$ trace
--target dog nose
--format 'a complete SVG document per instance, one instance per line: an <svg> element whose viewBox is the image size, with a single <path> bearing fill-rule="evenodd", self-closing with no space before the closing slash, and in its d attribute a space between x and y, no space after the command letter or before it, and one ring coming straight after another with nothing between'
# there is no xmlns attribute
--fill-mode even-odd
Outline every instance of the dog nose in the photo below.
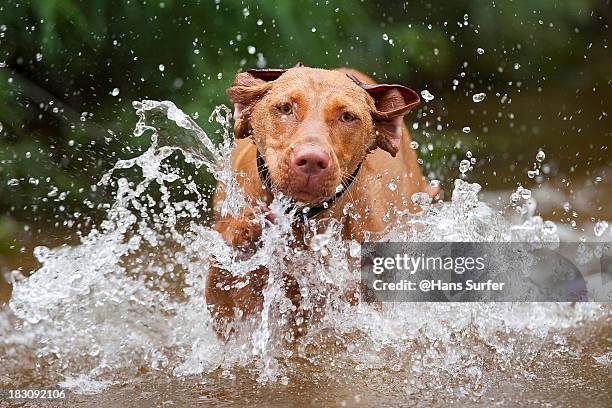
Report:
<svg viewBox="0 0 612 408"><path fill-rule="evenodd" d="M312 146L303 146L295 153L292 162L293 168L304 174L311 175L318 175L328 169L330 160L329 154L319 148Z"/></svg>

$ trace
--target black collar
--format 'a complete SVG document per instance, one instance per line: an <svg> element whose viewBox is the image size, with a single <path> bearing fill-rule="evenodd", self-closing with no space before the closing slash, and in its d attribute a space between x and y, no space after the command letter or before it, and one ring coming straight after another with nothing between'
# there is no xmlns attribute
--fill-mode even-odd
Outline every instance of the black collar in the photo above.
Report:
<svg viewBox="0 0 612 408"><path fill-rule="evenodd" d="M315 207L309 207L299 208L295 206L289 207L288 211L295 208L296 210L297 220L303 222L305 225L307 220L316 216L332 206L350 187L357 176L363 162L360 162L352 174L347 179L342 181L342 189L336 192L334 196L330 198L320 205ZM261 182L268 191L272 192L272 186L268 168L258 148L256 153L257 163L257 167Z"/></svg>

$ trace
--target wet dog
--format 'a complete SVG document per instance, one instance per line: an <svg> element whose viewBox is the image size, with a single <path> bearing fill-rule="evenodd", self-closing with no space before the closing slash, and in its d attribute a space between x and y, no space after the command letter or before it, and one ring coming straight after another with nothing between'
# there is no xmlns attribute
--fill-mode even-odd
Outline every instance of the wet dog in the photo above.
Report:
<svg viewBox="0 0 612 408"><path fill-rule="evenodd" d="M248 254L256 249L263 227L255 218L258 213L263 213L272 221L265 203L271 203L274 192L280 192L307 210L299 212L295 224L296 235L301 233L302 217L321 220L334 219L342 223L343 239L361 241L377 233L382 233L400 209L414 211L412 195L423 192L432 197L437 193L422 176L403 117L419 102L418 93L401 85L377 84L362 73L349 69L327 70L297 66L286 70L251 70L238 74L227 93L234 107L236 147L232 157L232 166L239 175L238 181L252 205L236 217L217 217L215 227L229 245ZM243 319L260 310L262 305L262 291L267 281L267 271L263 267L251 273L246 282L213 265L207 277L205 296L220 334L226 333L223 328L238 315ZM299 303L299 289L291 277L287 275L287 294L294 304ZM216 204L224 198L220 190L215 197ZM348 203L352 216L345 214Z"/></svg>

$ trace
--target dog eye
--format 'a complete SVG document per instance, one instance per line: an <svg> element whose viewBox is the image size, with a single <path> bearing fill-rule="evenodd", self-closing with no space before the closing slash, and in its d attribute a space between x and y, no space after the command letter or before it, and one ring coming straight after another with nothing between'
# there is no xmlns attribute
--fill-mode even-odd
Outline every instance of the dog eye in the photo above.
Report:
<svg viewBox="0 0 612 408"><path fill-rule="evenodd" d="M287 103L285 103L278 106L277 107L277 108L282 114L287 115L291 114L292 112L292 108L291 104Z"/></svg>
<svg viewBox="0 0 612 408"><path fill-rule="evenodd" d="M342 122L351 122L355 120L355 117L351 114L348 112L344 112L341 116L341 118L340 118Z"/></svg>

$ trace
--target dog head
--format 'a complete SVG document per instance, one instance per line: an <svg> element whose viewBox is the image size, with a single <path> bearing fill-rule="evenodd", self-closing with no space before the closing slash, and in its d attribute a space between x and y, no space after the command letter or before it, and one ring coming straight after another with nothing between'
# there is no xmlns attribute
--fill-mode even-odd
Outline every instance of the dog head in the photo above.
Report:
<svg viewBox="0 0 612 408"><path fill-rule="evenodd" d="M398 85L367 85L359 82L356 78L342 72L297 66L286 70L252 70L238 74L227 93L234 105L235 133L236 138L252 137L268 168L272 186L296 201L311 205L318 205L333 196L346 178L352 174L368 152L380 147L394 156L398 152L403 126L403 116L420 101L415 91Z"/></svg>

